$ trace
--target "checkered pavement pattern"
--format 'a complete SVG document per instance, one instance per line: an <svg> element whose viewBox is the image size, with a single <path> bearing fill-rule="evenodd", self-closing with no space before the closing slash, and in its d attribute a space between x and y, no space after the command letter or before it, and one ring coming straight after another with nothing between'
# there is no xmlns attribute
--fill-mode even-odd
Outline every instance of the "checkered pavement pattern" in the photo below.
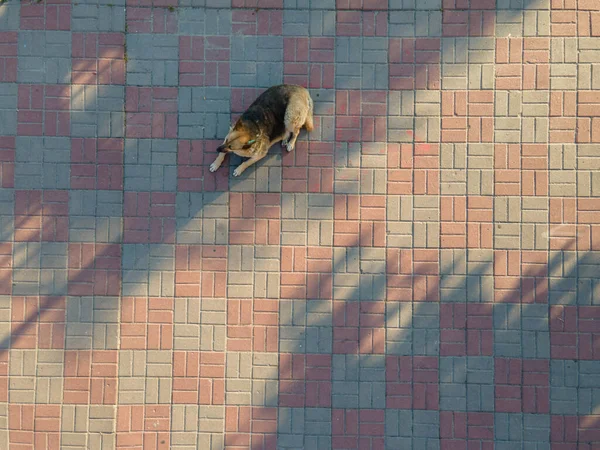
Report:
<svg viewBox="0 0 600 450"><path fill-rule="evenodd" d="M44 0L40 2L9 0L0 5L0 449L351 450L592 450L600 448L600 0ZM315 130L289 154L276 149L237 179L230 174L241 159L232 156L216 174L207 169L232 121L267 87L284 82L308 86L315 103Z"/></svg>

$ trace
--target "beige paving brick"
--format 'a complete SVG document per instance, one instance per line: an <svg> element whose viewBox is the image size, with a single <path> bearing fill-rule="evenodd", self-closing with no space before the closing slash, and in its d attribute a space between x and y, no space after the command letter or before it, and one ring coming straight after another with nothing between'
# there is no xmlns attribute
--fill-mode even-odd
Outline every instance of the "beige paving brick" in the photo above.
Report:
<svg viewBox="0 0 600 450"><path fill-rule="evenodd" d="M412 221L413 213L413 206L414 196L387 195L387 208L386 210L388 222L399 221L405 221L409 222Z"/></svg>
<svg viewBox="0 0 600 450"><path fill-rule="evenodd" d="M307 243L313 243L320 246L329 246L333 245L333 221L329 220L324 220L316 221L312 220L308 222Z"/></svg>
<svg viewBox="0 0 600 450"><path fill-rule="evenodd" d="M201 309L201 300L198 298L175 298L174 305L174 318L173 333L174 337L173 346L174 350L193 350L198 348L200 337Z"/></svg>
<svg viewBox="0 0 600 450"><path fill-rule="evenodd" d="M560 197L569 196L576 196L577 188L577 173L573 170L551 170L549 174L549 192L550 196Z"/></svg>
<svg viewBox="0 0 600 450"><path fill-rule="evenodd" d="M218 433L210 434L202 433L198 435L199 443L199 447L208 449L213 450L219 450L225 447L224 435Z"/></svg>
<svg viewBox="0 0 600 450"><path fill-rule="evenodd" d="M500 143L516 143L520 142L521 136L521 120L517 118L510 118L496 117L494 126L495 128L495 142Z"/></svg>
<svg viewBox="0 0 600 450"><path fill-rule="evenodd" d="M199 410L200 406L198 405L172 405L171 410L171 431L180 435L181 443L190 440L185 436L194 435L198 429Z"/></svg>
<svg viewBox="0 0 600 450"><path fill-rule="evenodd" d="M600 59L600 37L587 38L583 37L578 39L579 48L578 57L579 55L578 63L582 64L592 64L597 63ZM580 86L578 87L581 89L584 87Z"/></svg>
<svg viewBox="0 0 600 450"><path fill-rule="evenodd" d="M225 406L206 405L202 405L199 407L198 422L198 429L200 432L200 436L206 433L223 433L225 421ZM213 440L220 442L216 436ZM200 438L198 442L203 442Z"/></svg>
<svg viewBox="0 0 600 450"><path fill-rule="evenodd" d="M573 144L551 144L549 147L549 169L573 170L579 165L583 164L585 169L586 161L578 161L578 149L585 149L585 145L576 146Z"/></svg>
<svg viewBox="0 0 600 450"><path fill-rule="evenodd" d="M525 11L524 13L523 36L550 36L550 11Z"/></svg>
<svg viewBox="0 0 600 450"><path fill-rule="evenodd" d="M8 413L8 404L4 403L0 403L0 447L9 449L9 434Z"/></svg>
<svg viewBox="0 0 600 450"><path fill-rule="evenodd" d="M519 91L495 91L495 104L494 109L496 117L516 117L521 115L523 109L522 105L523 101L523 92Z"/></svg>
<svg viewBox="0 0 600 450"><path fill-rule="evenodd" d="M516 197L503 197L499 196L494 198L494 221L499 222L521 222L521 199Z"/></svg>
<svg viewBox="0 0 600 450"><path fill-rule="evenodd" d="M492 195L494 188L494 170L474 170L467 170L467 193L470 195Z"/></svg>
<svg viewBox="0 0 600 450"><path fill-rule="evenodd" d="M499 249L519 249L521 244L521 230L519 224L496 223L494 226L494 248Z"/></svg>
<svg viewBox="0 0 600 450"><path fill-rule="evenodd" d="M596 64L581 64L581 63L577 65L578 72L577 75L577 89L596 90L600 89L600 67Z"/></svg>
<svg viewBox="0 0 600 450"><path fill-rule="evenodd" d="M548 225L544 224L523 224L521 233L522 239L522 248L525 250L547 250L549 245L548 234Z"/></svg>
<svg viewBox="0 0 600 450"><path fill-rule="evenodd" d="M553 63L577 63L578 47L578 39L567 37L551 37L551 57L550 61Z"/></svg>
<svg viewBox="0 0 600 450"><path fill-rule="evenodd" d="M281 245L306 245L307 234L307 230L308 226L307 221L303 220L293 220L287 219L282 221L281 228Z"/></svg>
<svg viewBox="0 0 600 450"><path fill-rule="evenodd" d="M11 349L9 355L9 371L8 398L10 403L34 403L35 399L36 371L37 361L37 352L34 350L21 350Z"/></svg>
<svg viewBox="0 0 600 450"><path fill-rule="evenodd" d="M519 37L523 35L523 22L524 20L523 11L513 10L498 10L496 13L496 37L506 37L510 36L515 37Z"/></svg>
<svg viewBox="0 0 600 450"><path fill-rule="evenodd" d="M57 404L62 402L63 396L63 384L64 350L45 350L39 349L37 357L37 374L35 400L36 404L42 404L46 403Z"/></svg>

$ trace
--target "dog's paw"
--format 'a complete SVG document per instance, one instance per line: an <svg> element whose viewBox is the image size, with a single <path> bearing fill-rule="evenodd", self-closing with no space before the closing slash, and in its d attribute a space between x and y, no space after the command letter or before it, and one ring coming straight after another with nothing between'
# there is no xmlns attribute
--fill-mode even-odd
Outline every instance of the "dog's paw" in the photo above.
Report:
<svg viewBox="0 0 600 450"><path fill-rule="evenodd" d="M288 143L289 142L285 139L281 141L281 144L282 148L286 148Z"/></svg>
<svg viewBox="0 0 600 450"><path fill-rule="evenodd" d="M294 148L294 146L291 142L287 142L285 146L285 147L287 151L287 152L291 152Z"/></svg>
<svg viewBox="0 0 600 450"><path fill-rule="evenodd" d="M211 172L215 172L220 166L220 164L218 164L215 162L214 162L210 165L209 170Z"/></svg>
<svg viewBox="0 0 600 450"><path fill-rule="evenodd" d="M233 176L236 177L240 176L243 173L244 169L240 167L242 166L238 166L233 172Z"/></svg>

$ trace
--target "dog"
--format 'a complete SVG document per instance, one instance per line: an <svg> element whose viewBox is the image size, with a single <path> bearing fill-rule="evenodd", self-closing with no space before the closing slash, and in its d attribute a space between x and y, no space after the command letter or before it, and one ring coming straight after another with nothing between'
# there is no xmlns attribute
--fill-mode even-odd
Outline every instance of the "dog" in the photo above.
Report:
<svg viewBox="0 0 600 450"><path fill-rule="evenodd" d="M210 172L218 170L229 152L248 159L234 170L233 175L237 178L249 167L266 156L271 146L280 141L282 146L289 152L294 149L299 132L304 127L309 133L314 129L313 118L313 101L307 89L298 85L283 84L271 87L261 94L240 117L230 129L222 144L217 149L218 155L209 168Z"/></svg>

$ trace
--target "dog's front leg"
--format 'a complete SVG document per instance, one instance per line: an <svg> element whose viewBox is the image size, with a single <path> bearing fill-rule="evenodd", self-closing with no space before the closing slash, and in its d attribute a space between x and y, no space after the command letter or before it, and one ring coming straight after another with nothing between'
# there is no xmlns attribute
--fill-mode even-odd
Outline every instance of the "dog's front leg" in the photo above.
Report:
<svg viewBox="0 0 600 450"><path fill-rule="evenodd" d="M227 153L221 152L210 166L209 168L210 172L214 172L219 169L225 158L226 154Z"/></svg>
<svg viewBox="0 0 600 450"><path fill-rule="evenodd" d="M241 164L234 170L233 175L236 177L240 176L247 168L262 159L266 154L262 154L258 155L254 155L249 159Z"/></svg>

